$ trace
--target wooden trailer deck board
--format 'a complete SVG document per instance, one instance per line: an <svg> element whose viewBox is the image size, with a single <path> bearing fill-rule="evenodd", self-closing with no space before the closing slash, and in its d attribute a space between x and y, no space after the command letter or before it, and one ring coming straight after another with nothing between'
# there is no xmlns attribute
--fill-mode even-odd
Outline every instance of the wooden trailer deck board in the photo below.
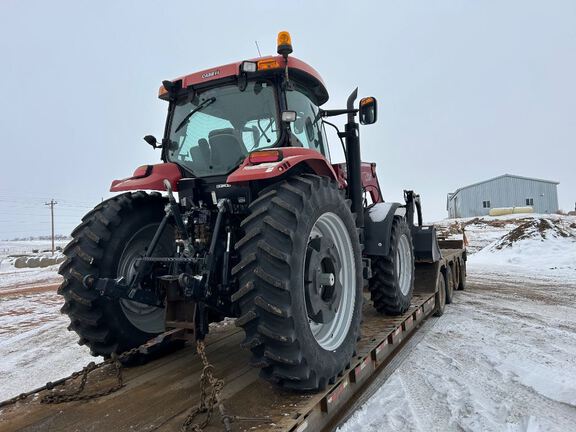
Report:
<svg viewBox="0 0 576 432"><path fill-rule="evenodd" d="M207 353L209 361L215 366L215 376L223 378L225 385L222 396L228 414L246 417L269 417L260 421L233 422L232 431L250 430L253 426L259 431L317 431L327 427L330 422L334 422L342 408L371 381L370 377L388 360L401 344L434 309L434 294L415 294L411 310L399 317L385 317L378 315L369 303L365 301L362 339L358 345L356 357L340 379L325 391L317 394L301 394L282 391L258 378L257 370L249 366L249 353L238 346L244 336L241 330L231 326L214 330L207 340ZM0 409L0 431L178 431L190 408L196 405L200 397L199 380L202 367L193 347L189 346L182 350L142 366L124 369L125 386L117 392L94 400L53 405L40 404L39 400L45 391L9 406ZM103 370L91 374L87 391L92 392L115 381ZM207 431L223 430L217 412ZM65 386L70 390L76 388L78 379Z"/></svg>

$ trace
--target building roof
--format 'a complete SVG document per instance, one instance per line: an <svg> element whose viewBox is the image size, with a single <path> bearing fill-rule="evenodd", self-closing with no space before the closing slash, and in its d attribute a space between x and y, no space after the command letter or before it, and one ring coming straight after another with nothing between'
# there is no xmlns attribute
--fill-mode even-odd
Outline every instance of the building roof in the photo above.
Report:
<svg viewBox="0 0 576 432"><path fill-rule="evenodd" d="M461 191L466 189L486 183L502 178L508 177L511 178L515 178L525 180L535 181L554 184L558 186L559 182L555 181L541 179L521 176L509 174L504 174L499 176L479 182L475 183L459 188L452 193L448 193L448 201Z"/></svg>

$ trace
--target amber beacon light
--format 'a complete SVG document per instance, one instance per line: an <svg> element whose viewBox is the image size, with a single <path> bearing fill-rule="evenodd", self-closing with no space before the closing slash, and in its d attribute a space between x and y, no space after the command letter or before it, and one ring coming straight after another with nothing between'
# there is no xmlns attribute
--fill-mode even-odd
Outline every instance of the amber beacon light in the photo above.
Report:
<svg viewBox="0 0 576 432"><path fill-rule="evenodd" d="M293 52L290 33L286 31L282 31L278 33L277 42L277 53L285 57L285 58Z"/></svg>

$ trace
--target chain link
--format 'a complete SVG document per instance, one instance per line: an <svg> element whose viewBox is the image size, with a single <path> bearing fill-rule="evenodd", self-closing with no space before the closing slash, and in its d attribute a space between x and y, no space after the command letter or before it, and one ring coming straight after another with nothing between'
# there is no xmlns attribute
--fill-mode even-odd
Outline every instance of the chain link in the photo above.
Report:
<svg viewBox="0 0 576 432"><path fill-rule="evenodd" d="M119 355L112 353L111 357L103 362L97 365L92 361L80 371L72 374L67 381L74 379L80 376L81 378L79 386L75 391L68 393L57 393L53 392L42 397L40 402L46 404L56 404L74 401L81 401L94 399L108 395L117 391L123 387L122 361L126 361L139 352L141 347L149 343L148 342L140 346L131 349ZM114 373L116 378L116 383L107 389L97 392L86 394L82 394L84 390L90 373L96 369L100 369L110 364L114 369Z"/></svg>
<svg viewBox="0 0 576 432"><path fill-rule="evenodd" d="M166 332L151 339L139 346L133 348L118 355L113 352L110 358L98 364L91 362L80 371L75 372L65 378L61 379L54 383L49 382L44 386L29 392L25 393L4 401L0 401L0 407L2 407L14 404L44 390L53 390L57 387L64 385L74 379L81 377L80 384L76 390L70 393L59 393L53 392L41 398L41 403L52 404L56 404L65 402L92 399L104 396L112 393L123 387L122 362L130 360L132 356L141 353L146 353L150 347L162 344L166 338L170 338L182 330L174 329ZM91 394L81 394L87 383L88 375L93 371L110 365L113 365L116 378L116 383L108 389L103 391Z"/></svg>
<svg viewBox="0 0 576 432"><path fill-rule="evenodd" d="M214 407L217 405L226 432L230 432L230 417L225 414L224 406L220 399L220 394L224 386L224 381L215 377L213 373L215 367L210 364L207 358L205 350L205 345L203 340L198 340L196 347L203 364L203 368L200 381L200 386L201 392L199 404L191 410L185 419L181 428L181 432L202 432L210 422L213 415ZM196 417L201 414L205 414L204 420L199 423L193 423Z"/></svg>

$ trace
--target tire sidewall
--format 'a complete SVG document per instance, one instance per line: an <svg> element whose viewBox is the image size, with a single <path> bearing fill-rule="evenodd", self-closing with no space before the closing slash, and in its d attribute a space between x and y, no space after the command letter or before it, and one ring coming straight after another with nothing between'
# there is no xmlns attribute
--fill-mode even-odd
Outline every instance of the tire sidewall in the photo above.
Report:
<svg viewBox="0 0 576 432"><path fill-rule="evenodd" d="M403 217L397 227L398 231L395 237L395 242L389 246L391 246L390 252L392 256L394 279L394 284L396 293L399 298L399 302L406 308L410 305L412 299L414 287L414 260L415 260L411 234L406 221ZM410 269L410 276L409 289L406 294L402 293L400 285L400 276L397 272L397 260L400 255L396 253L399 247L402 236L406 236L409 244L410 262L409 264L404 263L404 265L409 265Z"/></svg>
<svg viewBox="0 0 576 432"><path fill-rule="evenodd" d="M447 304L451 304L453 300L454 288L454 283L452 270L449 264L446 268L446 273L445 277L446 283L446 292L445 299L446 299L445 303Z"/></svg>
<svg viewBox="0 0 576 432"><path fill-rule="evenodd" d="M444 313L446 302L445 303L446 297L446 278L443 272L439 270L436 283L436 293L435 298L436 306L435 310L434 315L438 317L442 316Z"/></svg>
<svg viewBox="0 0 576 432"><path fill-rule="evenodd" d="M304 358L313 359L317 365L321 365L325 376L333 376L341 371L343 358L349 359L353 354L356 343L361 318L363 285L361 253L360 245L354 220L348 206L337 188L333 187L328 189L330 193L313 195L306 202L302 213L307 217L300 217L297 226L297 234L294 238L291 268L293 269L290 282L292 297L292 310L295 330L297 334L301 336L300 344ZM351 321L347 336L339 347L332 351L326 350L318 344L310 328L307 315L305 298L304 277L306 250L310 233L318 218L328 212L336 214L345 225L350 238L355 265L355 303Z"/></svg>

